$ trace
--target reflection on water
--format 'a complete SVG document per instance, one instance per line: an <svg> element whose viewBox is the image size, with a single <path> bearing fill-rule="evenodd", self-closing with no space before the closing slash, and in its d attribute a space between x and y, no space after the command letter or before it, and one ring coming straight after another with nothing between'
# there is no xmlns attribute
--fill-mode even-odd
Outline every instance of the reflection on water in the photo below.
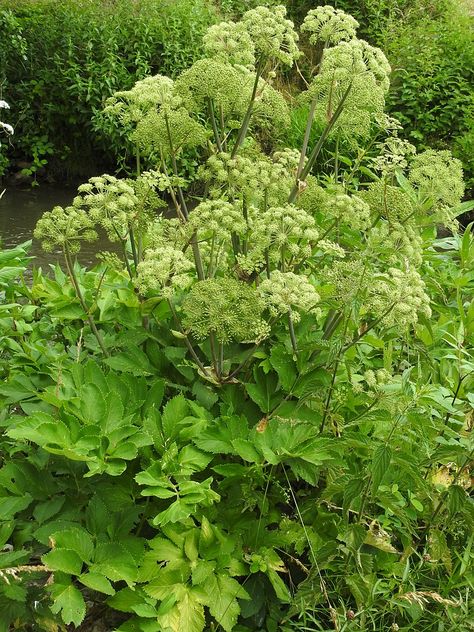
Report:
<svg viewBox="0 0 474 632"><path fill-rule="evenodd" d="M2 248L11 248L33 238L33 231L37 221L43 213L58 205L65 206L71 203L76 193L76 188L52 185L42 185L36 188L22 189L15 187L6 187L6 191L0 201L0 244ZM108 241L103 237L93 243L83 243L79 259L82 264L90 264L96 261L95 254L101 250L111 249ZM62 260L61 252L56 253L44 253L39 243L33 239L31 254L36 257L33 263L37 267L41 266L45 272L49 264Z"/></svg>

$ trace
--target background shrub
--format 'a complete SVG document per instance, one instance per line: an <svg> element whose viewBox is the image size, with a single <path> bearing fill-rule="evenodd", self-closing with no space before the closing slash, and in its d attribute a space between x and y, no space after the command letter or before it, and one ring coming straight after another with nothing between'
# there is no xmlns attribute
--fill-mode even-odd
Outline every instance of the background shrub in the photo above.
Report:
<svg viewBox="0 0 474 632"><path fill-rule="evenodd" d="M31 169L36 170L47 160L75 175L96 171L100 165L114 164L119 147L110 147L110 143L91 122L93 115L102 108L105 99L117 90L130 88L136 80L158 72L173 76L200 56L202 35L210 23L216 19L216 13L207 0L168 0L157 2L150 0L118 0L114 1L74 0L59 2L52 0L0 0L0 96L11 104L10 121L15 126L15 137L9 147L4 146L0 151L6 152L11 160L20 159L32 162Z"/></svg>
<svg viewBox="0 0 474 632"><path fill-rule="evenodd" d="M333 5L350 13L360 22L360 36L372 43L383 48L393 67L391 91L388 100L388 110L403 123L407 137L421 149L431 146L452 149L454 154L463 161L468 190L474 186L473 139L474 101L474 46L472 20L466 9L467 3L450 0L363 0L334 0Z"/></svg>

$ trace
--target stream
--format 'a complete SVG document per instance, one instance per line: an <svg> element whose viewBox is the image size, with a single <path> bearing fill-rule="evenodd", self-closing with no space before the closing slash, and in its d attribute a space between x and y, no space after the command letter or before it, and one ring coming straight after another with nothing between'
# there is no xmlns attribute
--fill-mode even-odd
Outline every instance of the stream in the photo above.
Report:
<svg viewBox="0 0 474 632"><path fill-rule="evenodd" d="M77 191L76 187L43 184L35 188L5 187L5 192L0 201L0 247L7 250L33 238L33 231L38 220L44 212L50 210L57 205L66 206L71 203ZM78 259L82 265L92 265L96 260L95 256L98 251L111 249L110 243L103 235L94 243L83 243ZM33 265L46 271L49 265L58 261L62 262L62 253L44 253L39 242L34 239L30 253L34 258ZM0 193L4 189L0 187Z"/></svg>

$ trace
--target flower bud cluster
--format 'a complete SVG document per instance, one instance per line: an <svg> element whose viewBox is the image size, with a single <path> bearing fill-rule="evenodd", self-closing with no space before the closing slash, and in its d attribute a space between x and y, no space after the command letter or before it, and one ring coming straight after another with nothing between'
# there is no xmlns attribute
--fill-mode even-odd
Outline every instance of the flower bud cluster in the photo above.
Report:
<svg viewBox="0 0 474 632"><path fill-rule="evenodd" d="M359 197L369 205L375 217L381 217L388 220L392 223L403 222L408 218L414 216L415 208L412 199L401 188L390 185L384 180L380 180L371 183L367 190L358 193Z"/></svg>
<svg viewBox="0 0 474 632"><path fill-rule="evenodd" d="M79 186L78 190L81 195L74 197L73 207L86 209L94 223L101 226L106 231L108 239L113 242L126 239L132 225L138 218L138 200L133 184L127 180L108 175L89 178L89 182Z"/></svg>
<svg viewBox="0 0 474 632"><path fill-rule="evenodd" d="M233 197L245 197L248 203L256 203L266 197L268 204L280 203L287 198L292 184L292 179L280 157L274 162L259 152L255 152L249 155L239 154L233 159L229 153L223 152L209 158L205 167L201 172L204 179L213 184L212 195L221 196L221 188L225 188Z"/></svg>
<svg viewBox="0 0 474 632"><path fill-rule="evenodd" d="M152 249L146 251L144 260L137 267L137 286L142 294L146 294L147 291L159 291L163 297L169 298L178 290L182 290L188 288L192 283L194 278L192 272L194 269L194 263L186 257L182 250L170 246L162 245L160 248Z"/></svg>
<svg viewBox="0 0 474 632"><path fill-rule="evenodd" d="M237 23L230 21L213 25L208 29L203 39L204 49L207 55L219 61L234 65L238 65L253 69L255 65L255 47L249 34L242 22Z"/></svg>
<svg viewBox="0 0 474 632"><path fill-rule="evenodd" d="M261 6L246 12L242 19L242 23L246 29L255 47L256 57L265 60L272 60L279 61L290 67L300 54L297 44L299 38L292 21L286 19L286 7L279 5L271 9Z"/></svg>
<svg viewBox="0 0 474 632"><path fill-rule="evenodd" d="M317 306L321 298L306 275L298 275L291 272L282 272L278 270L272 270L270 278L263 280L258 289L270 313L274 317L279 316L291 312L295 323L300 320L300 312L305 313L311 313L319 315L320 311Z"/></svg>
<svg viewBox="0 0 474 632"><path fill-rule="evenodd" d="M301 27L301 30L309 33L309 42L315 45L322 42L325 46L338 44L343 41L347 41L356 37L356 31L360 24L351 16L345 13L328 5L323 5L309 11L305 18Z"/></svg>
<svg viewBox="0 0 474 632"><path fill-rule="evenodd" d="M370 232L368 240L368 250L375 255L378 259L387 261L390 265L394 265L401 260L405 260L415 267L421 266L422 260L423 240L419 232L413 224L409 223L402 224L395 222L380 221Z"/></svg>
<svg viewBox="0 0 474 632"><path fill-rule="evenodd" d="M203 340L211 334L215 335L218 342L227 343L232 341L243 342L257 342L265 338L269 333L269 328L262 316L265 304L259 293L251 286L232 278L214 278L196 282L182 303L183 325L197 340Z"/></svg>
<svg viewBox="0 0 474 632"><path fill-rule="evenodd" d="M371 161L375 170L381 172L382 176L386 176L394 174L398 170L403 170L407 167L410 160L416 153L416 149L412 144L405 140L401 139L396 135L391 135L383 143L379 144L379 149L381 153Z"/></svg>
<svg viewBox="0 0 474 632"><path fill-rule="evenodd" d="M281 261L282 256L289 256L293 262L311 256L312 244L318 240L319 235L314 218L301 209L288 204L280 207L272 207L262 212L254 208L249 213L250 245L248 257L240 262L244 270L252 267L252 263L262 261L267 251L270 262L275 264Z"/></svg>
<svg viewBox="0 0 474 632"><path fill-rule="evenodd" d="M208 234L211 234L219 240L228 239L232 233L239 235L244 235L247 231L247 224L239 207L221 199L201 202L190 214L186 227L190 234L197 233L199 239Z"/></svg>
<svg viewBox="0 0 474 632"><path fill-rule="evenodd" d="M341 132L353 143L357 137L368 137L373 122L382 116L385 104L385 95L388 89L390 68L383 53L360 40L351 40L326 50L321 64L320 71L301 98L302 102L315 101L315 119L322 125L326 125L340 106L344 107L333 127L332 133Z"/></svg>
<svg viewBox="0 0 474 632"><path fill-rule="evenodd" d="M190 116L187 110L183 107L175 110L166 110L160 111L152 110L140 120L131 138L146 154L155 152L159 155L167 156L178 153L185 147L192 148L204 145L208 137L208 133L204 127Z"/></svg>
<svg viewBox="0 0 474 632"><path fill-rule="evenodd" d="M325 205L328 214L336 219L340 222L358 230L365 230L370 227L371 219L370 206L362 199L356 195L351 196L344 193L337 193L333 196L330 196Z"/></svg>
<svg viewBox="0 0 474 632"><path fill-rule="evenodd" d="M176 92L181 96L184 106L191 112L200 112L207 108L210 99L219 111L221 108L223 113L226 117L231 115L237 118L242 117L246 110L250 96L247 79L247 74L229 64L217 59L201 59L196 62L188 69L181 74L176 81Z"/></svg>
<svg viewBox="0 0 474 632"><path fill-rule="evenodd" d="M175 94L173 88L174 84L173 80L168 77L160 75L155 75L136 82L130 90L115 92L113 96L107 99L106 106L103 110L105 114L109 114L115 117L124 124L132 123L136 123L141 120L146 113L157 108L157 106L165 106L174 108L180 106L180 99Z"/></svg>
<svg viewBox="0 0 474 632"><path fill-rule="evenodd" d="M389 268L386 272L376 275L371 284L366 305L367 310L377 317L385 314L383 321L386 325L402 327L416 324L419 314L431 317L430 300L425 289L425 285L419 273L414 267L407 264L405 269Z"/></svg>
<svg viewBox="0 0 474 632"><path fill-rule="evenodd" d="M53 252L55 248L67 249L70 254L77 254L80 250L80 245L81 241L92 242L96 240L98 236L95 227L94 222L88 214L84 210L71 206L65 208L57 206L51 211L44 213L37 223L34 232L34 237L41 241L43 249L47 252Z"/></svg>
<svg viewBox="0 0 474 632"><path fill-rule="evenodd" d="M409 174L409 181L418 188L422 196L429 198L435 206L443 206L452 207L459 204L464 194L463 170L461 161L453 157L450 151L446 150L438 151L430 149L417 155L413 160Z"/></svg>

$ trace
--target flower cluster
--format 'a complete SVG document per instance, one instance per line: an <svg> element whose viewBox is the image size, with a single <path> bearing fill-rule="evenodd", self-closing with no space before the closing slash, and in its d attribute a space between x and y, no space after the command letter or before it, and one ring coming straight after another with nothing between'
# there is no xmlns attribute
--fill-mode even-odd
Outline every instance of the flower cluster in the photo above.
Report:
<svg viewBox="0 0 474 632"><path fill-rule="evenodd" d="M254 45L257 59L280 61L290 67L300 54L297 44L298 40L298 35L294 29L294 23L286 18L286 8L282 6L276 6L271 9L261 6L246 12L242 18L242 22L248 33Z"/></svg>
<svg viewBox="0 0 474 632"><path fill-rule="evenodd" d="M318 239L319 235L314 218L301 209L288 204L280 207L272 207L262 212L251 208L249 213L250 243L248 254L242 257L239 262L242 268L248 271L258 268L267 255L271 264L284 263L288 257L292 263L311 256L312 246Z"/></svg>
<svg viewBox="0 0 474 632"><path fill-rule="evenodd" d="M419 314L431 317L430 300L425 289L425 285L418 271L412 266L407 264L404 269L390 268L385 272L377 274L370 285L365 308L376 317L383 317L383 322L388 326L396 326L401 327L416 324Z"/></svg>
<svg viewBox="0 0 474 632"><path fill-rule="evenodd" d="M5 123L0 120L0 129L4 131L9 135L13 135L14 131L13 127L9 124ZM4 100L0 100L0 109L10 109L10 108L9 104L5 101ZM1 142L0 145L1 147Z"/></svg>
<svg viewBox="0 0 474 632"><path fill-rule="evenodd" d="M263 130L269 130L274 133L280 133L290 125L290 115L287 102L281 93L275 89L264 79L260 78L252 115L251 126L259 128ZM247 75L247 104L249 99L254 81L254 76L252 72Z"/></svg>
<svg viewBox="0 0 474 632"><path fill-rule="evenodd" d="M370 226L371 218L370 206L362 199L356 195L351 196L344 193L337 193L333 196L329 196L324 206L328 215L334 217L338 222L343 223L355 229L361 230L365 230Z"/></svg>
<svg viewBox="0 0 474 632"><path fill-rule="evenodd" d="M255 204L266 197L268 204L278 204L287 199L292 184L292 180L288 173L285 163L290 155L278 153L275 157L275 162L271 160L258 151L250 151L246 154L240 153L233 159L229 153L224 152L210 157L201 173L204 179L213 184L212 195L220 196L223 187L234 197L244 197L249 204Z"/></svg>
<svg viewBox="0 0 474 632"><path fill-rule="evenodd" d="M422 262L422 251L423 241L419 231L413 224L408 222L404 224L396 222L390 222L382 221L375 225L370 232L367 244L369 253L372 253L378 259L385 259L391 266L402 260L408 260L412 266L419 266Z"/></svg>
<svg viewBox="0 0 474 632"><path fill-rule="evenodd" d="M386 219L393 223L398 222L404 222L415 214L416 209L412 200L409 195L400 188L388 184L383 180L372 182L366 191L359 192L359 196L368 204L376 217L378 216Z"/></svg>
<svg viewBox="0 0 474 632"><path fill-rule="evenodd" d="M57 206L51 211L47 212L38 220L34 233L35 238L41 241L43 249L47 252L53 252L55 248L59 247L73 255L80 251L80 245L81 241L91 242L96 240L98 236L92 218L83 210L70 206L65 208Z"/></svg>
<svg viewBox="0 0 474 632"><path fill-rule="evenodd" d="M178 289L184 289L190 286L193 280L192 270L194 269L194 263L189 259L185 255L181 250L171 246L164 245L156 249L147 250L144 259L137 267L137 285L141 293L144 294L149 290L158 291L166 298L170 298Z"/></svg>
<svg viewBox="0 0 474 632"><path fill-rule="evenodd" d="M186 227L190 235L196 232L200 240L204 235L208 234L220 240L229 238L232 232L238 235L246 234L247 228L247 224L240 209L235 205L229 203L221 199L201 202L190 214Z"/></svg>
<svg viewBox="0 0 474 632"><path fill-rule="evenodd" d="M134 86L129 90L116 92L113 96L107 99L104 113L116 117L122 124L135 123L141 120L146 113L157 108L157 106L178 107L180 104L180 100L174 93L173 87L174 85L173 80L165 76L159 75L155 75L136 82Z"/></svg>
<svg viewBox="0 0 474 632"><path fill-rule="evenodd" d="M413 160L409 174L409 181L418 188L422 196L429 198L435 206L444 206L453 207L460 203L464 193L463 171L461 161L453 157L450 151L446 150L438 151L429 149L417 155Z"/></svg>
<svg viewBox="0 0 474 632"><path fill-rule="evenodd" d="M144 152L167 156L178 153L185 147L191 148L204 145L209 137L206 129L199 123L193 119L185 108L181 107L175 110L156 111L152 110L143 118L139 122L131 138Z"/></svg>
<svg viewBox="0 0 474 632"><path fill-rule="evenodd" d="M395 133L384 140L378 147L381 153L371 161L373 166L376 171L380 171L383 177L394 174L398 170L403 170L407 167L410 160L416 153L416 148L406 140L400 139Z"/></svg>
<svg viewBox="0 0 474 632"><path fill-rule="evenodd" d="M176 92L182 97L183 103L190 112L199 112L208 107L209 100L212 100L218 111L222 111L225 116L242 117L247 107L250 96L249 89L247 85L247 74L229 64L216 59L201 59L196 62L187 70L180 75L176 81Z"/></svg>
<svg viewBox="0 0 474 632"><path fill-rule="evenodd" d="M347 41L356 37L356 33L359 23L351 16L328 5L316 7L309 11L305 18L301 27L301 30L309 33L309 42L315 45L322 43L326 46L338 44L343 41Z"/></svg>
<svg viewBox="0 0 474 632"><path fill-rule="evenodd" d="M131 181L108 175L104 175L90 178L89 182L79 186L78 190L81 195L74 197L73 206L78 209L84 209L88 211L89 216L94 223L100 225L105 230L110 241L114 242L126 239L133 223L137 220L138 204L138 198L135 193L135 189Z"/></svg>
<svg viewBox="0 0 474 632"><path fill-rule="evenodd" d="M246 67L253 70L255 63L255 47L250 36L243 23L237 23L230 21L213 25L208 29L203 39L204 49L207 55L219 61L234 65Z"/></svg>
<svg viewBox="0 0 474 632"><path fill-rule="evenodd" d="M312 313L318 315L320 312L317 306L321 298L312 284L305 275L298 275L291 272L281 272L278 270L272 270L269 278L264 280L259 286L259 290L271 315L274 317L289 313L291 313L295 322L300 321L300 312L307 313Z"/></svg>
<svg viewBox="0 0 474 632"><path fill-rule="evenodd" d="M319 73L301 98L304 102L310 100L316 102L315 117L322 126L329 121L339 107L343 108L341 113L332 130L341 132L350 140L359 137L366 137L369 133L373 122L382 116L385 104L385 95L388 89L390 67L382 52L361 40L351 40L326 50Z"/></svg>
<svg viewBox="0 0 474 632"><path fill-rule="evenodd" d="M269 332L269 326L261 316L265 306L262 298L254 288L244 283L231 278L216 278L196 282L182 303L183 325L197 340L203 340L211 334L215 336L218 342L227 343L232 341L243 342L257 342L265 338Z"/></svg>

